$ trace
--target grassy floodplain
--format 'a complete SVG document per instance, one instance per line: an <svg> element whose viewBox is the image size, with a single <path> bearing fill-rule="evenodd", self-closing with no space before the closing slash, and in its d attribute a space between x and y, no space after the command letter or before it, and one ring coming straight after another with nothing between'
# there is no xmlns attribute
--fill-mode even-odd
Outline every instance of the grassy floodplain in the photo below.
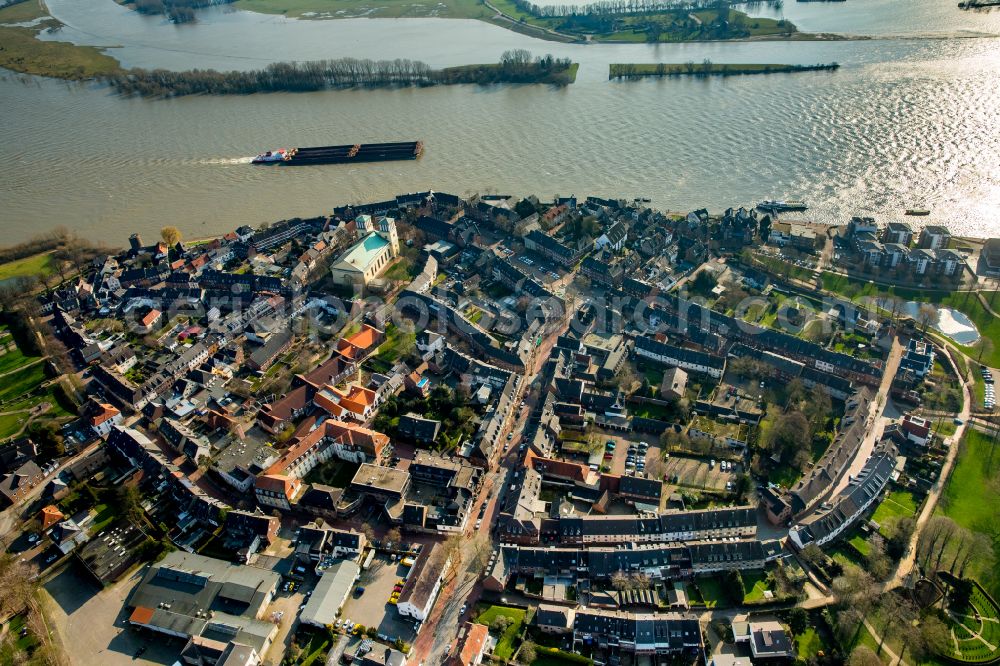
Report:
<svg viewBox="0 0 1000 666"><path fill-rule="evenodd" d="M88 46L79 46L64 42L41 41L35 37L40 32L59 25L57 21L50 18L38 0L27 0L0 10L0 66L17 72L73 80L89 79L116 71L120 68L117 60L101 52L99 48ZM30 26L16 25L33 21L37 22Z"/></svg>
<svg viewBox="0 0 1000 666"><path fill-rule="evenodd" d="M709 9L693 12L681 9L603 17L554 17L538 16L520 7L511 0L490 0L489 4L503 15L499 16L482 0L444 0L432 3L421 3L410 0L386 0L379 2L348 0L236 0L235 8L263 13L280 14L295 18L325 19L348 18L405 18L424 17L457 18L484 20L531 36L560 41L579 40L618 42L673 42L736 39L786 39L803 37L789 21L764 18L752 18L737 10L728 10L727 16L721 17L719 10ZM723 22L734 27L723 29L715 26Z"/></svg>
<svg viewBox="0 0 1000 666"><path fill-rule="evenodd" d="M809 65L777 64L707 63L691 63L609 64L609 79L626 78L695 76L696 77L769 74L817 71L833 71L840 68L838 63Z"/></svg>
<svg viewBox="0 0 1000 666"><path fill-rule="evenodd" d="M320 19L341 18L407 18L428 17L485 19L493 15L486 6L477 0L441 0L431 3L422 3L409 0L385 0L377 2L371 2L352 0L239 0L232 5L238 9L271 14L280 14L293 18L316 18Z"/></svg>
<svg viewBox="0 0 1000 666"><path fill-rule="evenodd" d="M834 35L799 33L793 24L785 20L753 18L734 9L710 9L695 11L672 9L616 14L586 14L563 16L543 16L538 9L516 4L513 0L445 0L429 5L408 0L387 0L377 3L352 0L238 0L232 4L239 9L298 18L330 19L367 17L384 18L438 17L481 20L537 38L557 41L632 42L675 42L774 39L837 39ZM21 73L73 80L93 79L123 73L118 61L98 47L37 39L38 33L60 26L59 22L49 16L41 0L27 0L0 10L0 66ZM575 79L575 68L568 74ZM556 84L566 85L562 77Z"/></svg>
<svg viewBox="0 0 1000 666"><path fill-rule="evenodd" d="M12 261L4 264L0 264L0 281L18 277L25 277L45 275L51 275L55 270L51 263L51 257L50 253L41 253Z"/></svg>

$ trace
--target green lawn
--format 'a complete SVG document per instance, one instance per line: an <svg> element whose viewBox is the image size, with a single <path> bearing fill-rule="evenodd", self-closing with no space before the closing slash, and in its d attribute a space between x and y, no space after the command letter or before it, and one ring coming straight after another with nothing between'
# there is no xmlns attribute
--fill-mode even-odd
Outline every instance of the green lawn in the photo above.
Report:
<svg viewBox="0 0 1000 666"><path fill-rule="evenodd" d="M847 547L842 543L838 543L832 548L827 551L828 556L843 567L846 568L850 566L864 566L854 549Z"/></svg>
<svg viewBox="0 0 1000 666"><path fill-rule="evenodd" d="M952 518L956 523L971 530L989 535L995 534L996 525L1000 519L1000 485L996 481L1000 468L1000 447L996 447L990 436L970 428L963 439L957 461L938 503L937 512ZM976 579L996 598L1000 593L1000 560L995 560L991 568L986 561L973 560L965 574Z"/></svg>
<svg viewBox="0 0 1000 666"><path fill-rule="evenodd" d="M764 599L764 592L770 588L765 571L748 571L743 573L744 597L744 603L758 602Z"/></svg>
<svg viewBox="0 0 1000 666"><path fill-rule="evenodd" d="M390 364L394 363L403 355L412 350L415 342L416 334L399 328L391 324L386 329L386 339L379 347L376 355L378 359Z"/></svg>
<svg viewBox="0 0 1000 666"><path fill-rule="evenodd" d="M28 414L24 412L18 412L16 413L0 415L0 440L3 440L19 433L28 417Z"/></svg>
<svg viewBox="0 0 1000 666"><path fill-rule="evenodd" d="M522 609L500 606L488 606L476 619L477 623L489 626L495 618L502 615L511 620L507 628L498 638L494 653L496 657L505 660L510 659L514 653L514 641L520 633L525 617L526 611Z"/></svg>
<svg viewBox="0 0 1000 666"><path fill-rule="evenodd" d="M665 421L673 421L676 417L676 409L664 405L650 404L635 404L629 406L629 412L635 417L653 419Z"/></svg>
<svg viewBox="0 0 1000 666"><path fill-rule="evenodd" d="M851 646L851 649L860 646L866 646L874 653L878 654L879 648L879 644L863 624L861 624L856 634Z"/></svg>
<svg viewBox="0 0 1000 666"><path fill-rule="evenodd" d="M406 281L410 280L414 277L416 272L414 263L409 258L404 256L383 273L384 278L393 280Z"/></svg>
<svg viewBox="0 0 1000 666"><path fill-rule="evenodd" d="M0 356L0 374L9 372L33 362L38 361L40 357L34 356L27 356L23 354L20 349L16 348L7 352Z"/></svg>
<svg viewBox="0 0 1000 666"><path fill-rule="evenodd" d="M816 272L783 260L777 257L755 254L752 259L770 272L805 282L811 283L815 281L816 277Z"/></svg>
<svg viewBox="0 0 1000 666"><path fill-rule="evenodd" d="M949 623L955 638L957 650L945 656L969 663L986 663L995 662L1000 655L1000 609L977 587L973 587L970 602L981 618L976 618L972 609L957 610L960 614L957 620L950 618Z"/></svg>
<svg viewBox="0 0 1000 666"><path fill-rule="evenodd" d="M881 525L885 525L887 521L897 518L915 515L918 507L919 502L912 492L898 490L890 493L882 503L878 506L873 515L873 520Z"/></svg>
<svg viewBox="0 0 1000 666"><path fill-rule="evenodd" d="M539 646L536 649L536 659L532 662L531 666L571 666L592 665L594 661L576 653L567 653L557 648L551 648Z"/></svg>
<svg viewBox="0 0 1000 666"><path fill-rule="evenodd" d="M324 632L317 631L303 650L301 661L299 662L301 666L309 666L315 663L322 663L321 658L325 659L326 651L330 644L330 637Z"/></svg>
<svg viewBox="0 0 1000 666"><path fill-rule="evenodd" d="M769 481L785 488L790 488L795 485L802 476L802 472L790 465L782 465L779 467L773 467L768 471L767 476Z"/></svg>
<svg viewBox="0 0 1000 666"><path fill-rule="evenodd" d="M954 422L953 418L943 418L939 419L932 419L934 425L931 430L943 438L951 436L956 432L957 427Z"/></svg>
<svg viewBox="0 0 1000 666"><path fill-rule="evenodd" d="M879 286L867 281L824 272L822 277L824 289L854 300L864 297L893 296L905 300L930 303L961 311L973 321L982 337L987 339L993 344L987 344L982 357L982 362L991 367L1000 367L1000 320L989 313L974 293L960 292L931 291L908 288ZM955 345L973 359L978 358L980 349L979 345L965 346ZM1000 298L996 298L996 292L984 292L985 297L994 301L994 309L1000 309Z"/></svg>
<svg viewBox="0 0 1000 666"><path fill-rule="evenodd" d="M0 401L8 401L36 388L47 379L44 363L37 363L13 372L3 377L0 389Z"/></svg>
<svg viewBox="0 0 1000 666"><path fill-rule="evenodd" d="M42 253L6 263L0 265L0 281L15 277L30 276L46 276L54 272L54 268L51 266L49 253ZM32 3L26 1L25 5L31 5Z"/></svg>
<svg viewBox="0 0 1000 666"><path fill-rule="evenodd" d="M703 577L695 580L694 584L698 590L706 608L713 608L728 605L728 598L723 590L721 581L717 578L713 577Z"/></svg>
<svg viewBox="0 0 1000 666"><path fill-rule="evenodd" d="M991 534L1000 516L1000 488L994 482L1000 470L1000 453L991 437L977 430L969 428L963 439L957 461L942 495L937 511L952 518L956 523L973 530Z"/></svg>
<svg viewBox="0 0 1000 666"><path fill-rule="evenodd" d="M56 396L53 386L49 385L45 390L30 396L21 397L3 405L1 411L24 411L29 410L44 402L48 402L50 406L49 410L44 413L51 417L63 417L75 415L75 408L71 405L62 404Z"/></svg>
<svg viewBox="0 0 1000 666"><path fill-rule="evenodd" d="M11 618L8 624L8 633L0 647L0 664L7 664L22 663L15 660L15 655L20 653L22 657L26 652L29 656L40 643L30 631L24 637L20 637L20 632L25 625L26 619L22 613Z"/></svg>
<svg viewBox="0 0 1000 666"><path fill-rule="evenodd" d="M798 659L803 660L808 660L816 657L820 650L825 650L825 646L820 636L813 627L808 627L805 632L795 637L795 648Z"/></svg>
<svg viewBox="0 0 1000 666"><path fill-rule="evenodd" d="M99 504L94 507L95 514L89 529L91 535L96 535L114 521L117 517L116 508L105 504Z"/></svg>
<svg viewBox="0 0 1000 666"><path fill-rule="evenodd" d="M869 556L871 546L867 539L861 533L857 533L849 539L848 543L856 549L862 556L867 557Z"/></svg>

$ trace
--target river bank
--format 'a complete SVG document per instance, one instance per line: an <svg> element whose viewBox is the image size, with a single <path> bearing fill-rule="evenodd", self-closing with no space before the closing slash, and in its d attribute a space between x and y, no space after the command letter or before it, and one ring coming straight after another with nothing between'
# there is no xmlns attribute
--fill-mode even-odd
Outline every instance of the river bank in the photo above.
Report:
<svg viewBox="0 0 1000 666"><path fill-rule="evenodd" d="M671 77L692 76L696 77L719 76L754 75L824 71L835 71L841 67L838 63L807 65L782 64L714 63L708 61L697 63L691 62L685 63L620 64L616 63L609 65L609 80L618 79L634 79L646 77Z"/></svg>
<svg viewBox="0 0 1000 666"><path fill-rule="evenodd" d="M352 89L373 89L451 85L541 84L559 86L569 85L574 81L579 66L567 60L555 59L550 55L532 58L531 54L523 51L512 51L504 54L499 63L469 65L434 70L423 62L400 59L375 61L350 58L299 64L290 62L275 63L262 70L220 72L213 70L192 70L179 72L139 69L119 70L101 78L120 94L157 98L178 97L190 95L241 95L284 92L299 93Z"/></svg>
<svg viewBox="0 0 1000 666"><path fill-rule="evenodd" d="M451 0L450 9L431 15L435 17L452 16L482 20L532 37L564 41L584 41L630 43L638 41L679 42L749 39L785 39L797 36L795 26L784 20L760 19L749 20L746 14L732 10L721 11L707 10L690 14L690 20L673 9L619 17L613 21L617 28L608 32L589 32L591 27L599 28L603 20L592 17L586 21L587 31L565 33L544 24L552 19L536 16L529 20L514 5L499 7L491 3L504 3L508 0ZM73 80L85 80L112 75L117 79L126 73L119 60L105 52L114 45L79 45L54 38L64 27L63 23L51 16L41 0L26 0L0 10L0 65L15 72ZM346 0L281 0L252 7L253 11L312 18L394 17L415 15L406 10L415 7L407 0L388 0L377 10L358 14L349 12ZM479 65L468 65L465 70L450 72L456 83L488 83L505 82L493 72L488 72ZM150 15L148 2L139 7L134 2L120 3L131 10ZM573 77L549 77L543 82L564 85ZM482 80L470 80L471 72L479 72ZM327 7L322 13L306 8ZM189 23L194 18L183 21L171 20L175 23ZM514 11L521 16L510 15L507 11ZM679 19L685 20L681 29Z"/></svg>
<svg viewBox="0 0 1000 666"><path fill-rule="evenodd" d="M842 224L853 215L873 215L877 220L946 225L959 235L996 235L989 227L1000 204L1000 135L990 131L990 119L1000 112L995 61L1000 39L888 39L851 41L742 41L676 44L581 45L546 42L544 51L581 65L572 86L441 86L235 96L195 95L164 100L121 96L94 82L75 83L0 73L0 93L7 121L0 129L0 156L8 165L2 230L12 243L63 220L88 237L116 242L134 232L156 235L161 227L182 220L199 236L296 215L315 215L333 200L362 202L433 187L513 193L537 191L539 182L563 196L584 191L607 197L649 197L658 209L684 211L789 197L809 202L808 220ZM509 49L538 50L538 41L480 21L433 19L302 21L223 8L200 10L197 23L179 25L126 9L109 0L45 0L51 14L65 25L58 34L40 37L91 46L118 45L111 53L126 68L257 70L275 61L311 61L325 58L418 59L436 69L498 60ZM260 170L249 167L249 157L275 147L378 142L394 136L421 137L428 150L419 161L356 166L342 165ZM841 63L841 70L769 77L647 78L629 83L627 94L607 80L610 63L701 62L705 59L728 63ZM969 28L992 17L953 10L963 23L938 23L942 31ZM872 0L923 11L932 8L926 0ZM926 219L906 219L902 212L916 202L934 212ZM855 21L843 27L871 33L882 28ZM735 104L748 105L754 112L732 112ZM752 161L753 168L733 168L734 162ZM850 2L829 11L851 10Z"/></svg>
<svg viewBox="0 0 1000 666"><path fill-rule="evenodd" d="M16 72L70 80L84 80L110 73L118 69L118 61L95 46L79 46L68 42L39 40L37 36L43 32L58 31L62 24L50 16L38 0L26 1L0 9L0 66Z"/></svg>

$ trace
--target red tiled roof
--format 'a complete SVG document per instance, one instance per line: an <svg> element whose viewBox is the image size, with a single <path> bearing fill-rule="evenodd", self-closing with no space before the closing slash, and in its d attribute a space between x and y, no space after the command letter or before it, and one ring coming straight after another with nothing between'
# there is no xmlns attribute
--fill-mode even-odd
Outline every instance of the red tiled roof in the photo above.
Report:
<svg viewBox="0 0 1000 666"><path fill-rule="evenodd" d="M382 332L366 323L359 332L345 338L342 338L338 341L337 348L346 358L354 359L362 355L376 345L382 336Z"/></svg>
<svg viewBox="0 0 1000 666"><path fill-rule="evenodd" d="M378 459L390 440L387 435L349 423L331 419L326 421L319 427L298 438L282 457L270 466L267 471L268 475L280 475L300 456L325 437L340 440L364 451L373 458Z"/></svg>
<svg viewBox="0 0 1000 666"><path fill-rule="evenodd" d="M45 506L41 511L42 517L42 531L46 530L64 518L64 514L54 505Z"/></svg>
<svg viewBox="0 0 1000 666"><path fill-rule="evenodd" d="M273 492L277 494L281 494L287 498L291 498L295 494L296 488L300 485L299 481L282 474L271 473L271 469L268 469L269 473L258 477L255 483L255 487L259 489Z"/></svg>
<svg viewBox="0 0 1000 666"><path fill-rule="evenodd" d="M144 327L145 326L150 326L160 317L162 313L157 309L153 309L141 320Z"/></svg>
<svg viewBox="0 0 1000 666"><path fill-rule="evenodd" d="M486 644L489 634L488 627L482 624L468 623L464 637L461 642L461 646L456 656L457 660L464 666L469 666L474 663L482 653Z"/></svg>
<svg viewBox="0 0 1000 666"><path fill-rule="evenodd" d="M542 457L537 455L529 448L526 456L524 465L541 472L540 467L544 467L544 473L550 475L586 482L589 476L589 467L583 464L560 460Z"/></svg>
<svg viewBox="0 0 1000 666"><path fill-rule="evenodd" d="M91 425L95 427L98 426L120 414L120 411L112 405L104 403L98 403L100 410L93 415L90 420Z"/></svg>

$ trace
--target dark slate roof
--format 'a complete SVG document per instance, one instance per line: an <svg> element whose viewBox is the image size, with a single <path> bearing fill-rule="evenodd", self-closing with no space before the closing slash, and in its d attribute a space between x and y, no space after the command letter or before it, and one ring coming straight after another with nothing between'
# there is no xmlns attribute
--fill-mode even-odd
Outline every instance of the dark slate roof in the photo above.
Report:
<svg viewBox="0 0 1000 666"><path fill-rule="evenodd" d="M535 615L535 621L537 625L569 628L570 624L570 618L569 609L559 606L547 604L540 604Z"/></svg>
<svg viewBox="0 0 1000 666"><path fill-rule="evenodd" d="M429 235L441 238L449 238L454 226L452 223L429 216L420 216L414 224L417 228Z"/></svg>
<svg viewBox="0 0 1000 666"><path fill-rule="evenodd" d="M440 421L421 417L413 413L409 413L400 417L397 429L399 436L422 441L432 441L436 438L441 426Z"/></svg>
<svg viewBox="0 0 1000 666"><path fill-rule="evenodd" d="M299 500L299 505L304 508L311 507L322 510L335 511L344 490L320 484L312 484L303 494Z"/></svg>
<svg viewBox="0 0 1000 666"><path fill-rule="evenodd" d="M802 539L803 543L819 540L859 517L866 502L881 493L885 488L896 465L896 451L891 445L873 453L856 479L843 491L828 502L833 508L811 515L795 528L802 531L806 537Z"/></svg>
<svg viewBox="0 0 1000 666"><path fill-rule="evenodd" d="M620 494L654 499L658 502L662 493L662 482L658 479L651 479L627 475L621 478L619 489Z"/></svg>
<svg viewBox="0 0 1000 666"><path fill-rule="evenodd" d="M594 610L579 610L576 615L574 629L577 634L588 634L613 637L621 641L631 642L637 645L661 644L670 650L680 651L686 648L698 648L701 644L701 633L698 620L691 616L660 614L636 614L617 612L605 612Z"/></svg>
<svg viewBox="0 0 1000 666"><path fill-rule="evenodd" d="M723 357L687 349L664 343L645 336L639 336L635 338L636 350L642 349L652 353L676 359L681 362L704 366L715 369L724 369L725 361Z"/></svg>
<svg viewBox="0 0 1000 666"><path fill-rule="evenodd" d="M561 243L552 237L538 230L533 230L528 234L527 239L532 241L541 246L552 253L568 259L577 256L577 251Z"/></svg>
<svg viewBox="0 0 1000 666"><path fill-rule="evenodd" d="M680 532L698 532L716 529L756 526L756 513L753 507L737 507L665 513L652 517L628 516L603 516L599 515L564 517L559 520L559 533L567 538L586 535L603 535L627 537L633 535L669 535Z"/></svg>
<svg viewBox="0 0 1000 666"><path fill-rule="evenodd" d="M614 224L604 233L612 244L616 244L622 241L626 238L628 231L626 226L623 222L619 221Z"/></svg>
<svg viewBox="0 0 1000 666"><path fill-rule="evenodd" d="M847 371L877 379L881 378L882 371L881 367L864 360L842 353L829 350L822 346L780 331L759 327L721 313L713 311L687 300L682 303L676 294L661 294L661 302L664 303L668 312L678 312L679 308L683 309L688 327L708 327L713 331L729 336L739 333L743 335L747 344L776 351L782 354L824 362Z"/></svg>

